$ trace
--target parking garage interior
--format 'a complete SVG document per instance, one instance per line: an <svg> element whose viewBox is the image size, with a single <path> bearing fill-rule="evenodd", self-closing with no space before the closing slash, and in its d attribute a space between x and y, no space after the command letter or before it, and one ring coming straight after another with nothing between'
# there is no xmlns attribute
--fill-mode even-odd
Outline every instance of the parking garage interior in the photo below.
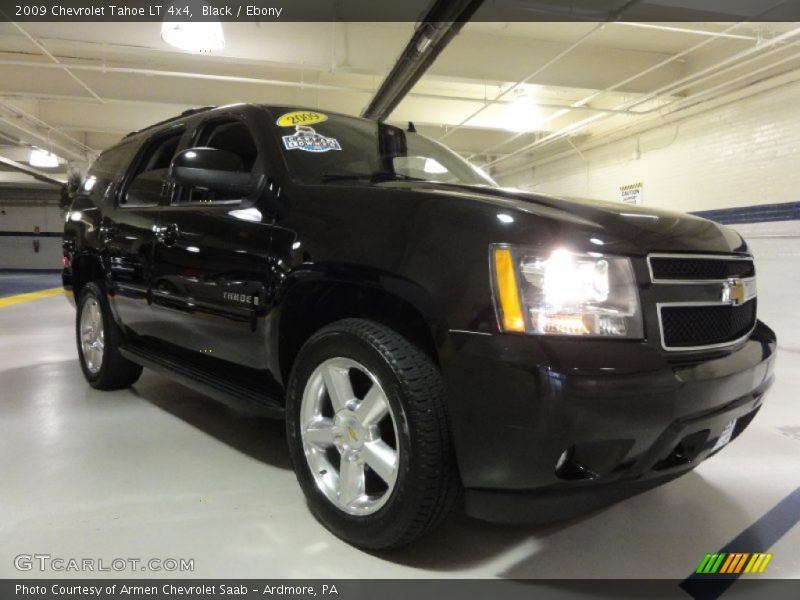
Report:
<svg viewBox="0 0 800 600"><path fill-rule="evenodd" d="M12 555L41 549L58 556L151 556L194 557L194 577L611 579L684 579L694 572L700 559L738 539L761 539L774 558L763 577L800 578L800 497L797 466L800 462L800 321L792 314L800 287L800 169L800 22L721 18L709 21L513 22L466 20L445 40L436 57L399 85L387 76L407 63L400 59L423 29L418 22L223 22L224 48L202 53L184 51L164 43L159 22L104 23L0 22L0 480L0 577L17 577ZM545 526L495 525L456 513L435 533L410 548L372 554L350 546L321 527L309 512L292 470L282 422L242 414L149 370L132 388L108 393L89 388L80 372L75 341L75 312L61 287L63 225L68 215L63 186L80 179L94 159L129 133L193 108L239 102L262 103L381 118L445 144L505 187L553 196L586 198L695 214L736 229L748 242L758 274L758 316L778 334L776 381L756 420L732 445L678 480L576 519Z"/></svg>

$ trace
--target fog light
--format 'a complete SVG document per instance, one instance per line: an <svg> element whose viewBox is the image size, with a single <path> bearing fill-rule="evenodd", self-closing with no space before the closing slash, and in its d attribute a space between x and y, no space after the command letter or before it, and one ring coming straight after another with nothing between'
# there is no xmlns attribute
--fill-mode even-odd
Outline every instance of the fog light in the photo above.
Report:
<svg viewBox="0 0 800 600"><path fill-rule="evenodd" d="M555 468L556 472L560 471L564 466L569 458L571 448L564 451L560 456L556 464Z"/></svg>
<svg viewBox="0 0 800 600"><path fill-rule="evenodd" d="M555 467L555 474L559 479L570 481L597 479L599 475L580 463L577 454L577 450L575 445L568 448L560 455Z"/></svg>

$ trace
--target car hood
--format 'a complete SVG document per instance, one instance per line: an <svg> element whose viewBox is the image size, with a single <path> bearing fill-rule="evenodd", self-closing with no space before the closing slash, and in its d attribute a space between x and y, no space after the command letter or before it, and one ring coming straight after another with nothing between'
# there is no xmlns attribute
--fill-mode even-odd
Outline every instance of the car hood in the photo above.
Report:
<svg viewBox="0 0 800 600"><path fill-rule="evenodd" d="M666 210L585 199L545 196L515 189L419 183L414 186L404 181L401 185L420 193L480 203L492 209L495 214L494 222L503 211L523 224L544 218L559 222L563 233L589 238L593 236L610 250L615 246L621 251L632 252L674 251L730 252L747 253L747 245L739 234L732 229L697 216Z"/></svg>

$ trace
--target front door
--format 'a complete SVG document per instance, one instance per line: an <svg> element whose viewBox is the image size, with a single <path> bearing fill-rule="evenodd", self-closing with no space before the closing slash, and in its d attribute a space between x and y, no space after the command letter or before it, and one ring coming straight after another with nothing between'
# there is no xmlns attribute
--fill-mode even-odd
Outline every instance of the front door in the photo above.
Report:
<svg viewBox="0 0 800 600"><path fill-rule="evenodd" d="M264 319L270 279L268 260L271 224L252 199L216 194L209 189L173 189L170 205L162 207L157 232L152 289L152 302L160 324L159 338L184 349L251 368L264 369L266 365L266 347L264 343ZM256 174L264 174L263 156L244 121L232 116L223 118L216 116L200 126L192 145L232 151L240 157L243 169Z"/></svg>

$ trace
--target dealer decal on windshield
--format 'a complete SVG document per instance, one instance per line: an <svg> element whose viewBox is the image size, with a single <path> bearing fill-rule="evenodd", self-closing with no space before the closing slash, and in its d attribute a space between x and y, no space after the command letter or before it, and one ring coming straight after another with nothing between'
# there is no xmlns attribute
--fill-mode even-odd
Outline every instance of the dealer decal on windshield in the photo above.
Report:
<svg viewBox="0 0 800 600"><path fill-rule="evenodd" d="M327 120L327 115L318 112L310 111L293 111L282 115L277 119L276 124L282 127L287 127L301 125L313 125Z"/></svg>
<svg viewBox="0 0 800 600"><path fill-rule="evenodd" d="M284 147L288 150L300 150L308 152L320 153L332 150L341 150L341 147L337 139L324 136L318 133L311 127L299 125L295 129L295 133L287 136L282 136Z"/></svg>

